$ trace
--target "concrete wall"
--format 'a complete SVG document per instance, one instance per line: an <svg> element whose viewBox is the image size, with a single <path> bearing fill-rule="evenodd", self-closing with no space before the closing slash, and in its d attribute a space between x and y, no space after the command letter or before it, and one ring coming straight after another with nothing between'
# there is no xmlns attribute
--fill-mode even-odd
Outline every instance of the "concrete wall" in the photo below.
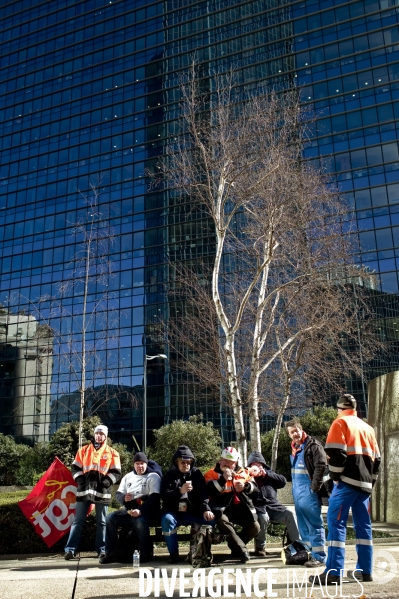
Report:
<svg viewBox="0 0 399 599"><path fill-rule="evenodd" d="M379 479L374 489L372 503L372 515L375 520L399 524L399 370L376 378L368 384L368 398L369 412L368 421L375 429L382 457L382 462Z"/></svg>

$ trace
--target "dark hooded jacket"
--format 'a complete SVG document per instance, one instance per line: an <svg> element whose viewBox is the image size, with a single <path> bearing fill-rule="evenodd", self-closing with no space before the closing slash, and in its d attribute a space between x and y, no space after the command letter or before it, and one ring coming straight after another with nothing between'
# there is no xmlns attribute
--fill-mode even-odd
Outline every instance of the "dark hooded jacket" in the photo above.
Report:
<svg viewBox="0 0 399 599"><path fill-rule="evenodd" d="M201 472L195 465L195 458L188 446L182 445L178 448L172 459L173 466L163 477L161 484L161 496L163 503L163 513L179 513L179 502L185 502L187 508L186 513L201 517L205 511L209 511L209 503L204 478ZM180 472L176 463L177 458L181 457L193 459L189 472L185 473ZM182 486L186 481L191 481L193 486L193 490L183 496L180 492Z"/></svg>
<svg viewBox="0 0 399 599"><path fill-rule="evenodd" d="M253 451L248 458L248 466L251 466L254 462L261 463L267 473L267 475L263 477L257 477L254 479L258 488L258 493L254 493L252 497L253 503L257 511L263 513L268 513L268 510L285 511L286 507L277 500L277 489L285 487L287 481L285 477L274 472L266 462L262 454L257 451Z"/></svg>

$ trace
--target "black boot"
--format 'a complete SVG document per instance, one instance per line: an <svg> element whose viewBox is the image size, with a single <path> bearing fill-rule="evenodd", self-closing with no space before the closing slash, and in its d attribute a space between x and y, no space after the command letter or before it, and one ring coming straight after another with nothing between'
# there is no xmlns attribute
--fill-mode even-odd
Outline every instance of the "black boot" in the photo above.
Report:
<svg viewBox="0 0 399 599"><path fill-rule="evenodd" d="M179 553L177 552L175 553L171 553L169 558L168 561L169 564L175 564L179 562Z"/></svg>

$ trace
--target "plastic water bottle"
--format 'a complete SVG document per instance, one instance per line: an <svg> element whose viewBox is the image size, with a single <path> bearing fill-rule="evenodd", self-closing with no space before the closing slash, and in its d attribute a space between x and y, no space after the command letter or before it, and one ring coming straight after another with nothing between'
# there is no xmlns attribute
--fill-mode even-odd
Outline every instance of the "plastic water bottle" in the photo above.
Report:
<svg viewBox="0 0 399 599"><path fill-rule="evenodd" d="M140 554L138 550L135 550L133 556L133 568L139 568L140 564Z"/></svg>

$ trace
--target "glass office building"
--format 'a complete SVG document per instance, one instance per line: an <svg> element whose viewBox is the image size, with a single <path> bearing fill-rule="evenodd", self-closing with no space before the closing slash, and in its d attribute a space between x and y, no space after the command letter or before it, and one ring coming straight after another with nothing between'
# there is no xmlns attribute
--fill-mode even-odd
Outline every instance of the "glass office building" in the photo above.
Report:
<svg viewBox="0 0 399 599"><path fill-rule="evenodd" d="M113 438L131 445L132 435L141 441L144 355L170 354L154 324L159 315L168 319L168 289L169 266L172 261L212 255L214 243L210 226L164 192L149 190L144 169L153 168L175 124L179 94L179 75L196 57L205 81L216 71L234 65L242 83L255 89L263 80L280 87L301 86L303 102L311 104L319 118L306 157L317 160L321 155L356 211L362 250L358 259L380 274L381 325L389 339L397 340L396 303L399 250L399 161L397 137L399 82L399 51L398 4L396 0L342 2L338 0L286 2L275 0L146 1L142 0L13 0L0 6L1 84L0 257L0 431L28 441L45 440L61 423L76 418L79 407L77 372L82 348L82 314L101 306L100 315L90 320L86 341L90 350L96 349L87 365L89 385L88 405L108 423ZM200 413L220 427L227 442L231 425L221 405L171 365L172 361L158 358L148 362L148 425L151 430L172 419ZM53 310L48 299L38 307L39 298L60 297L60 282L80 280L74 268L88 240L73 228L76 223L97 233L108 232L110 268L105 279L91 274L87 295L75 284L63 287L62 312ZM394 358L391 364L375 364L375 375L396 366ZM357 394L363 392L355 380L351 390ZM26 322L36 323L26 335ZM60 356L69 351L69 365ZM22 401L29 386L29 404ZM36 338L38 350L28 352ZM86 205L94 194L96 206Z"/></svg>

